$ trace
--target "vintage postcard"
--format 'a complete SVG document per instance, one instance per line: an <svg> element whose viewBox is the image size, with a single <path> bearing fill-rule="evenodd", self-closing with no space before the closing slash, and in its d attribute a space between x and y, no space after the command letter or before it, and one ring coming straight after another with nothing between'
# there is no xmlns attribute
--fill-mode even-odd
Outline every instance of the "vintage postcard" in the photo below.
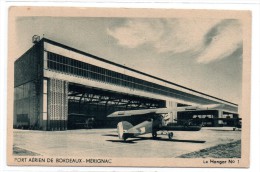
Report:
<svg viewBox="0 0 260 172"><path fill-rule="evenodd" d="M251 11L148 9L37 7L10 7L9 12L8 41L8 148L7 153L8 165L32 166L93 166L148 167L249 167L250 135L250 89Z"/></svg>

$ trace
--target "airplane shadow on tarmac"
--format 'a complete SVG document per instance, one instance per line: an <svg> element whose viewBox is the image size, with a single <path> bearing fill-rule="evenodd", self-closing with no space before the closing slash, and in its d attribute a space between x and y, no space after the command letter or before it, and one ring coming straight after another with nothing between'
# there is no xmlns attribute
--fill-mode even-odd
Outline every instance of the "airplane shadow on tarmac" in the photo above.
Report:
<svg viewBox="0 0 260 172"><path fill-rule="evenodd" d="M234 132L233 128L232 130L226 130L222 129L224 130L216 129L207 129L213 131L218 131L223 132L221 131L228 132ZM240 131L241 133L241 130L234 130L239 132Z"/></svg>
<svg viewBox="0 0 260 172"><path fill-rule="evenodd" d="M121 140L107 140L105 141L115 142L124 143L133 144L138 143L135 141L150 140L163 141L174 142L178 142L193 143L204 143L207 141L193 140L187 140L171 139L171 140L167 138L164 138L158 137L155 139L154 139L150 137L136 137L134 138L128 138L130 139L125 141ZM115 134L108 134L106 135L102 135L105 136L119 137Z"/></svg>

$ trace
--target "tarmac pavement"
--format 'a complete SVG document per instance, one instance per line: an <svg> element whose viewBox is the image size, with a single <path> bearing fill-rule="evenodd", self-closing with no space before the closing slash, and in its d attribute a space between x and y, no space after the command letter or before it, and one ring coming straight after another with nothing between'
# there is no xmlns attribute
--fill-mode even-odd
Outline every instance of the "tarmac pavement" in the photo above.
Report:
<svg viewBox="0 0 260 172"><path fill-rule="evenodd" d="M204 128L200 131L175 131L173 139L169 140L167 135L158 135L158 140L153 140L150 133L136 138L130 138L125 142L119 139L117 135L116 129L84 129L78 130L56 131L15 130L14 131L14 146L45 156L53 156L57 157L59 156L66 157L64 156L83 157L145 157L168 158L175 157L192 152L218 145L233 142L241 139L241 131L233 131L233 128L229 127L214 128Z"/></svg>

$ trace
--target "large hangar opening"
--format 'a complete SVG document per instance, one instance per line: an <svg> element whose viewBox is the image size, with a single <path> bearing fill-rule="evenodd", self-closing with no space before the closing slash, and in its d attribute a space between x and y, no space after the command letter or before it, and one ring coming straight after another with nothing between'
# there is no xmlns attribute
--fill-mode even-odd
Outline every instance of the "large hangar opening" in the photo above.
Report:
<svg viewBox="0 0 260 172"><path fill-rule="evenodd" d="M115 128L120 119L110 118L106 116L116 111L125 110L134 110L141 109L158 108L165 107L166 103L164 100L154 99L116 92L112 91L99 89L95 88L91 88L86 86L72 83L70 83L68 87L68 129L87 128L102 128L111 127ZM148 116L140 116L123 119L129 121L134 124L136 124L144 120Z"/></svg>

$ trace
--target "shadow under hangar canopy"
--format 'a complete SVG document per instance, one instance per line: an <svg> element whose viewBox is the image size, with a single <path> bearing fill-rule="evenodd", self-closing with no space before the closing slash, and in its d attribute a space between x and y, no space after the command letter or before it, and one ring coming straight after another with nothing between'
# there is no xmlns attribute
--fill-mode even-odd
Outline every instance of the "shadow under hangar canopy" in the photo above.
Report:
<svg viewBox="0 0 260 172"><path fill-rule="evenodd" d="M224 104L222 109L198 111L188 111L168 114L169 118L169 122L173 122L173 117L177 116L178 120L185 119L196 119L197 122L202 122L208 126L212 126L235 125L233 120L222 121L216 118L238 118L238 105L197 91L124 66L61 44L45 38L40 39L37 37L32 47L15 61L14 82L14 128L34 129L43 130L63 130L79 128L92 128L115 127L118 122L125 119L134 125L148 118L147 116L129 117L114 119L107 118L107 115L115 111L122 110L142 109L168 107L175 107L191 105Z"/></svg>

